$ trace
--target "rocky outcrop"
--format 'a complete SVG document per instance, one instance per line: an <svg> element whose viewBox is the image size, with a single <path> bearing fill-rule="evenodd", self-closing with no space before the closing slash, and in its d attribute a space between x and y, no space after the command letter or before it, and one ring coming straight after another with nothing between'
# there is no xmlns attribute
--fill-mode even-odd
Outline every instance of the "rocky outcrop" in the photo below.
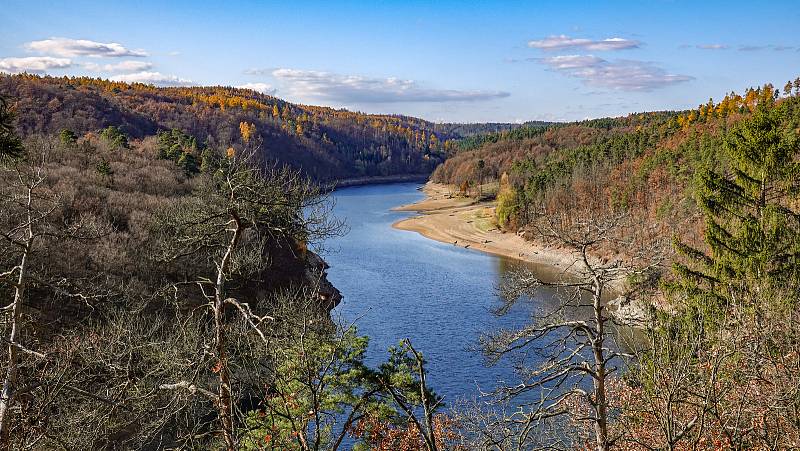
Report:
<svg viewBox="0 0 800 451"><path fill-rule="evenodd" d="M619 324L637 328L642 328L647 325L649 317L648 308L639 301L621 295L608 302L609 310L615 321Z"/></svg>

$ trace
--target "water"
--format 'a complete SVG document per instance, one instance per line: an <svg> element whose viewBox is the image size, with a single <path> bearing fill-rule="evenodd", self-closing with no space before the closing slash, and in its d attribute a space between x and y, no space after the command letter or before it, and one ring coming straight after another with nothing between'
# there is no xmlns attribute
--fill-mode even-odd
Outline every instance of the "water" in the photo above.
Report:
<svg viewBox="0 0 800 451"><path fill-rule="evenodd" d="M388 347L407 337L428 359L429 385L451 405L458 398L473 398L479 394L478 387L485 391L495 387L498 381L519 381L507 361L494 367L485 366L481 354L472 351L480 334L503 328L516 328L525 324L536 305L553 298L551 292L543 292L539 298L519 304L505 317L497 317L490 312L500 304L495 290L502 274L522 263L427 239L416 233L392 229L391 224L411 214L404 212L393 212L390 208L420 200L425 196L417 190L419 184L405 183L347 188L335 192L335 216L348 222L349 234L327 241L324 256L330 265L329 279L342 293L345 300L332 312L349 322L355 321L360 334L370 336L367 362L374 365L386 360Z"/></svg>

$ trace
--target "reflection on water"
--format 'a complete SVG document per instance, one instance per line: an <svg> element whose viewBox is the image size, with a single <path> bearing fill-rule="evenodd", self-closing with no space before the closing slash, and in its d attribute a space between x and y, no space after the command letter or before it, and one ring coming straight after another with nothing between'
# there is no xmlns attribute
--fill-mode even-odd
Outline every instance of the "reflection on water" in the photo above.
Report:
<svg viewBox="0 0 800 451"><path fill-rule="evenodd" d="M518 328L528 322L534 309L550 307L557 300L554 290L544 289L533 298L517 303L507 315L499 318L490 312L501 304L495 291L502 275L521 266L522 262L501 258L427 239L415 233L393 229L390 224L410 214L390 211L392 207L423 199L417 184L393 184L347 188L335 192L335 216L348 222L349 234L326 241L324 258L330 263L329 279L342 293L345 299L332 313L349 323L355 321L360 333L371 337L367 363L378 364L387 357L386 349L408 337L428 360L429 380L433 388L451 404L458 397L475 397L479 387L484 391L495 387L498 381L514 382L518 380L509 363L486 368L481 356L471 350L481 334L505 328Z"/></svg>

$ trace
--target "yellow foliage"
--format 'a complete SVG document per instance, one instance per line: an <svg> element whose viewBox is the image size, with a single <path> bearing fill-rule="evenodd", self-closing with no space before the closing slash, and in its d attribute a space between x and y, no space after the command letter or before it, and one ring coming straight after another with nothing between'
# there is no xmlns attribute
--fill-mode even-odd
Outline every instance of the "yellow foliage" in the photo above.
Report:
<svg viewBox="0 0 800 451"><path fill-rule="evenodd" d="M228 159L232 159L235 155L235 150L233 147L229 147L226 152L226 155Z"/></svg>
<svg viewBox="0 0 800 451"><path fill-rule="evenodd" d="M252 136L256 129L255 125L247 122L240 122L239 126L242 139L245 144L249 143Z"/></svg>

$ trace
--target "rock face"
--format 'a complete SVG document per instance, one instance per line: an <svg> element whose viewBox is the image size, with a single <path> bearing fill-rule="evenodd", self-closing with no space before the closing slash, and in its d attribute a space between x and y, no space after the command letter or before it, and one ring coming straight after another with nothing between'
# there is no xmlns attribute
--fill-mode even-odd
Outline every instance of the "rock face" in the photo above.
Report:
<svg viewBox="0 0 800 451"><path fill-rule="evenodd" d="M340 292L327 278L327 270L329 266L319 255L307 250L305 259L306 263L306 269L304 273L307 281L312 286L318 283L318 294L321 304L329 311L336 307L341 301L343 297Z"/></svg>
<svg viewBox="0 0 800 451"><path fill-rule="evenodd" d="M608 302L609 309L616 322L625 325L633 327L644 327L647 323L648 315L647 309L639 303L624 296L620 296Z"/></svg>
<svg viewBox="0 0 800 451"><path fill-rule="evenodd" d="M296 243L288 243L284 242L279 245L273 245L268 252L271 264L261 277L262 281L259 285L246 288L239 296L246 298L254 294L258 297L265 298L282 289L302 287L306 287L318 298L321 307L329 311L336 307L342 301L342 294L327 278L327 270L330 266L317 254Z"/></svg>

